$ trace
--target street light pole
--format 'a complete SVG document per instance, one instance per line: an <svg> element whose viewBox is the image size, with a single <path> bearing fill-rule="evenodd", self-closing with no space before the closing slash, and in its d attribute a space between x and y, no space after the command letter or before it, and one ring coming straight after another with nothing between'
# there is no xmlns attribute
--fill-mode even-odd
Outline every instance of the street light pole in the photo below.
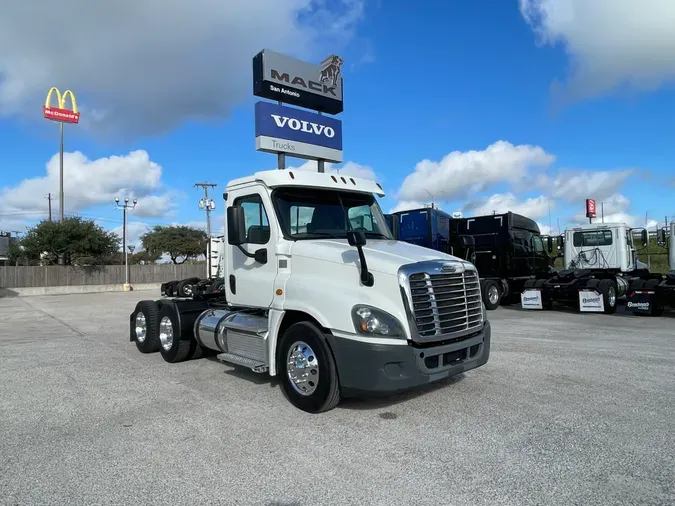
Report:
<svg viewBox="0 0 675 506"><path fill-rule="evenodd" d="M206 264L207 268L207 278L211 278L211 265L212 261L211 256L211 220L210 215L211 211L215 209L215 203L208 195L208 188L215 188L218 184L210 183L195 183L193 187L202 187L204 190L204 198L200 199L199 204L199 208L206 211L207 229L207 260Z"/></svg>
<svg viewBox="0 0 675 506"><path fill-rule="evenodd" d="M129 287L129 274L128 253L126 244L127 214L128 209L132 210L136 207L137 199L133 199L132 204L129 204L129 198L127 197L124 198L124 204L120 206L120 199L117 197L114 198L117 208L122 208L123 212L123 247L125 266L125 287Z"/></svg>

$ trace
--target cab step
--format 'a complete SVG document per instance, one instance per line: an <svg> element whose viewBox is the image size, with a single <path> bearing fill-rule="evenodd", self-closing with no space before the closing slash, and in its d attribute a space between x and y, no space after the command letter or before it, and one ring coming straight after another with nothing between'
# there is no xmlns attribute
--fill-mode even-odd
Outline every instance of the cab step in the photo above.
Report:
<svg viewBox="0 0 675 506"><path fill-rule="evenodd" d="M268 366L263 362L245 357L237 355L230 353L222 353L217 355L217 359L223 362L238 365L249 368L253 371L257 373L263 373L268 371Z"/></svg>

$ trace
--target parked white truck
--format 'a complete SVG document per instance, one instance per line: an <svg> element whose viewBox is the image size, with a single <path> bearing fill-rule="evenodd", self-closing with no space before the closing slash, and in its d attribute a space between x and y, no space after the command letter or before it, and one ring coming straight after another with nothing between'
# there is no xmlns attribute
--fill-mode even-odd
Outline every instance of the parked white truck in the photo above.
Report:
<svg viewBox="0 0 675 506"><path fill-rule="evenodd" d="M559 249L563 250L564 268L548 279L530 280L525 283L525 289L521 295L521 305L523 309L551 309L554 301L577 308L582 312L601 312L612 315L617 309L618 298L626 295L631 280L650 275L646 265L637 259L637 249L634 242L634 231L640 230L643 247L647 245L648 238L646 229L634 229L623 223L595 223L581 225L567 228L557 241ZM548 241L550 253L553 241Z"/></svg>
<svg viewBox="0 0 675 506"><path fill-rule="evenodd" d="M273 170L230 181L223 196L226 203L226 243L223 251L225 291L190 299L141 300L130 315L130 338L142 353L158 351L167 362L173 363L200 356L207 350L215 351L219 360L280 378L284 392L295 406L310 413L333 409L342 397L372 392L395 392L434 382L484 365L489 359L491 329L481 297L478 274L473 264L450 255L394 240L375 197L385 195L377 182L346 176L291 170Z"/></svg>

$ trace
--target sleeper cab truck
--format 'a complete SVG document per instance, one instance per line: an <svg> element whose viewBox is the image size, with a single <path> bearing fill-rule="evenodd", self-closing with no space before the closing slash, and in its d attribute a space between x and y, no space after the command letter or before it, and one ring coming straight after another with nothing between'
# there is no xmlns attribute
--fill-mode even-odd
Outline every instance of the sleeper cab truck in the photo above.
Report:
<svg viewBox="0 0 675 506"><path fill-rule="evenodd" d="M566 228L562 236L558 237L558 245L563 247L564 268L548 279L528 282L522 295L521 304L524 309L552 309L554 301L578 309L582 312L599 312L611 315L616 312L619 298L627 294L631 280L649 275L645 265L638 260L633 231L640 230L643 245L647 245L647 232L643 229L634 229L623 223L595 223Z"/></svg>
<svg viewBox="0 0 675 506"><path fill-rule="evenodd" d="M354 177L290 170L273 170L230 181L223 196L226 202L225 291L198 299L165 299L140 301L130 316L130 338L142 353L159 351L166 362L175 363L213 351L221 361L280 378L281 386L292 405L309 412L323 412L336 406L342 397L370 393L394 393L427 384L483 366L489 359L491 330L481 299L478 273L469 261L394 240L374 195L385 196L379 183Z"/></svg>
<svg viewBox="0 0 675 506"><path fill-rule="evenodd" d="M388 215L388 222L400 240L455 255L468 260L474 264L479 272L483 302L488 310L496 309L500 304L517 303L527 280L547 279L553 273L552 260L546 252L537 222L526 217L510 212L500 214L472 217L454 217L436 208L423 208L398 212Z"/></svg>
<svg viewBox="0 0 675 506"><path fill-rule="evenodd" d="M667 307L675 308L675 222L671 222L668 235L665 227L657 231L657 243L667 251L669 262L669 272L664 274L652 273L648 276L632 280L626 299L626 310L638 315L660 316Z"/></svg>

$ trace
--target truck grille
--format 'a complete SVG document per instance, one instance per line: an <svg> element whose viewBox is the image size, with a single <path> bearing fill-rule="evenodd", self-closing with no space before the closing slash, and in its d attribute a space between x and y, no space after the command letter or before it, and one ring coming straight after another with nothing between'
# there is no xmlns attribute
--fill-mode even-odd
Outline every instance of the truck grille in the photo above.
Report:
<svg viewBox="0 0 675 506"><path fill-rule="evenodd" d="M459 333L464 334L474 329L478 330L482 325L483 321L479 279L476 270L468 270L462 273L442 273L436 274L420 273L410 274L409 279L415 321L420 337L427 338L450 335Z"/></svg>

